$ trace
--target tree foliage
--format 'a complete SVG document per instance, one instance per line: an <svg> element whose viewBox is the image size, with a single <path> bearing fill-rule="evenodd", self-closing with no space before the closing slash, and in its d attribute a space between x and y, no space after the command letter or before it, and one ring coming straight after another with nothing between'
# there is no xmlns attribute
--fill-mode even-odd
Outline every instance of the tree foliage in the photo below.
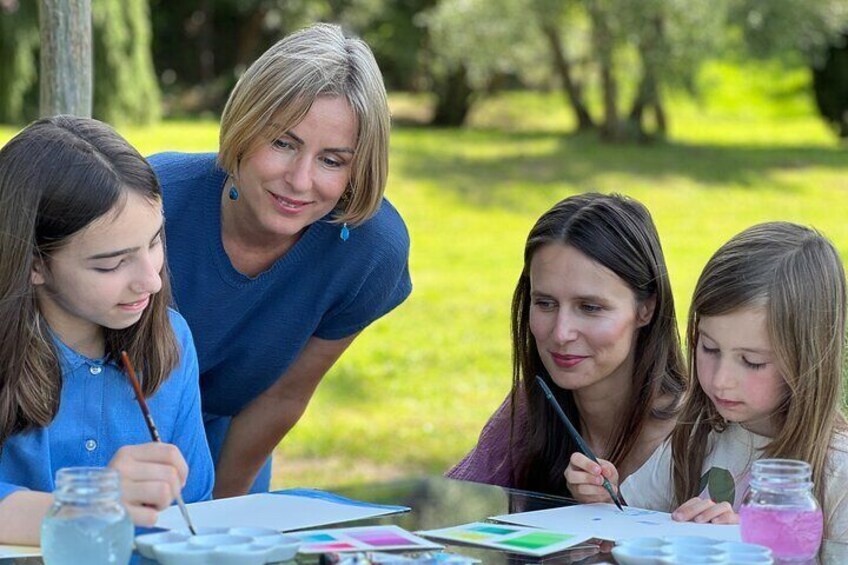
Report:
<svg viewBox="0 0 848 565"><path fill-rule="evenodd" d="M145 123L158 119L160 112L159 91L150 54L150 24L147 0L97 0L92 2L94 69L94 89L93 116L111 123ZM38 60L39 54L38 3L34 0L23 0L16 2L0 2L0 60L5 61L0 67L0 121L8 123L24 123L38 117Z"/></svg>
<svg viewBox="0 0 848 565"><path fill-rule="evenodd" d="M610 140L645 139L664 134L668 117L663 100L670 87L695 92L698 69L706 59L727 54L732 49L766 58L801 53L818 69L836 56L830 46L840 47L839 39L848 29L848 1L833 0L640 0L442 0L425 18L433 54L432 76L467 81L467 90L434 88L442 105L448 93L465 92L454 104L465 103L465 111L452 114L458 126L476 98L498 86L497 77L506 73L519 77L524 84L533 84L533 76L556 77L573 112L578 129L599 129L603 137ZM818 82L833 74L817 71ZM586 97L592 90L598 95Z"/></svg>
<svg viewBox="0 0 848 565"><path fill-rule="evenodd" d="M428 43L429 38L427 29L422 15L437 4L437 0L351 0L340 10L339 21L366 41L373 51L379 63L387 88L401 90L421 90L430 88L429 74L426 69L429 54Z"/></svg>
<svg viewBox="0 0 848 565"><path fill-rule="evenodd" d="M219 113L238 77L259 55L287 34L317 21L330 21L339 23L368 42L379 60L388 84L396 88L409 88L416 82L417 59L421 56L421 29L414 22L414 15L437 0L245 0L202 0L195 2L175 2L171 0L151 0L154 35L153 50L155 64L166 93L181 97L179 104L186 111L210 110Z"/></svg>
<svg viewBox="0 0 848 565"><path fill-rule="evenodd" d="M93 116L113 124L128 123L144 124L158 120L161 113L160 97L150 49L151 41L150 14L147 0L97 0L92 3L94 70Z"/></svg>
<svg viewBox="0 0 848 565"><path fill-rule="evenodd" d="M532 81L532 74L540 68L538 60L546 54L543 37L532 27L525 24L532 0L441 0L435 7L422 14L421 20L428 30L430 56L427 62L433 90L437 99L433 123L439 125L462 125L473 103L481 94L494 90L506 76Z"/></svg>
<svg viewBox="0 0 848 565"><path fill-rule="evenodd" d="M94 16L95 88L94 115L108 120L141 122L157 118L159 101L156 79L160 80L168 97L186 111L219 111L238 76L261 53L287 33L316 21L336 21L367 41L375 53L389 88L432 91L436 99L434 123L461 126L477 100L499 89L513 87L562 88L564 102L572 108L578 130L598 130L610 140L648 139L664 135L669 118L665 103L670 89L696 91L698 69L706 59L735 52L767 57L801 53L815 70L816 89L829 79L848 24L848 3L844 0L522 0L197 0L188 3L169 0L95 0L92 4ZM37 113L37 17L35 0L0 0L0 59L7 63L0 67L0 120L21 122ZM834 107L827 96L840 96L837 84L818 93L820 107ZM822 109L823 114L832 117L837 110Z"/></svg>
<svg viewBox="0 0 848 565"><path fill-rule="evenodd" d="M821 62L828 47L838 41L848 26L848 4L843 0L771 0L764 2L757 0L732 0L729 22L741 22L742 35L750 54L762 57L770 57L799 51L812 61Z"/></svg>
<svg viewBox="0 0 848 565"><path fill-rule="evenodd" d="M842 139L848 139L848 33L842 37L841 44L837 45L835 41L825 54L823 62L813 68L813 82L816 102L820 113Z"/></svg>
<svg viewBox="0 0 848 565"><path fill-rule="evenodd" d="M765 3L754 0L735 0L733 7L738 20L744 22L742 28L745 45L752 54L759 57L770 57L800 52L811 69L812 83L816 104L820 114L841 138L848 138L848 3L843 0L771 0Z"/></svg>
<svg viewBox="0 0 848 565"><path fill-rule="evenodd" d="M659 133L665 128L665 115L662 105L662 90L669 85L692 87L699 64L718 44L725 0L693 3L687 0L646 0L636 3L631 0L443 0L426 16L435 63L434 77L464 67L470 85L476 94L498 85L496 78L508 74L520 78L524 84L550 83L551 77L557 77L567 100L573 109L579 129L590 129L598 125L605 136L612 140L632 136L646 138L646 112L653 111ZM593 85L603 103L598 116L592 116L586 94ZM619 106L624 96L632 97L626 117Z"/></svg>
<svg viewBox="0 0 848 565"><path fill-rule="evenodd" d="M0 123L21 123L37 116L39 99L37 86L38 68L38 61L37 57L39 44L38 13L36 2L24 2L20 3L0 2L0 61L4 62L0 66Z"/></svg>

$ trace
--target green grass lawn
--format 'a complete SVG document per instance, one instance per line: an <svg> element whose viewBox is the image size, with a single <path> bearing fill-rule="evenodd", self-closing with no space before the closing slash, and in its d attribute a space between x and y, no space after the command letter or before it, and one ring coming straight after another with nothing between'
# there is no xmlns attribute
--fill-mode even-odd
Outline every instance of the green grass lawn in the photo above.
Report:
<svg viewBox="0 0 848 565"><path fill-rule="evenodd" d="M834 240L844 258L848 256L848 154L817 117L808 98L805 73L769 67L759 69L713 64L701 74L704 92L699 102L674 95L669 110L671 125L669 141L648 146L603 145L591 136L570 135L571 118L560 94L509 93L481 102L471 117L471 128L461 130L415 127L400 119L393 132L390 182L387 194L406 219L412 238L411 268L415 291L405 304L364 332L324 381L303 420L278 449L275 486L327 486L403 475L442 472L474 445L478 431L509 389L510 371L508 312L512 289L520 269L524 238L535 219L563 196L589 190L624 192L642 201L652 211L666 251L680 318L684 318L694 282L709 255L731 235L756 222L779 219L814 225ZM215 150L216 124L208 122L167 122L153 128L121 130L145 154L165 149ZM426 98L393 95L393 107L397 117L426 115ZM0 128L0 143L14 132Z"/></svg>

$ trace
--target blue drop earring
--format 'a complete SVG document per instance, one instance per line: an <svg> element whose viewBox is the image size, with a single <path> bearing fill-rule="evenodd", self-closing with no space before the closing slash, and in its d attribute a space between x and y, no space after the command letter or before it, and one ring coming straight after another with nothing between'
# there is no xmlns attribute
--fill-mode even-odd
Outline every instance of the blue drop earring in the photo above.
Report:
<svg viewBox="0 0 848 565"><path fill-rule="evenodd" d="M233 201L237 200L239 198L239 194L238 190L234 184L230 187L228 194L229 199Z"/></svg>
<svg viewBox="0 0 848 565"><path fill-rule="evenodd" d="M349 185L342 194L340 198L340 202L343 206L344 210L347 210L350 201L352 197L353 190ZM344 222L341 228L339 237L343 241L347 241L350 236L350 231L347 222Z"/></svg>

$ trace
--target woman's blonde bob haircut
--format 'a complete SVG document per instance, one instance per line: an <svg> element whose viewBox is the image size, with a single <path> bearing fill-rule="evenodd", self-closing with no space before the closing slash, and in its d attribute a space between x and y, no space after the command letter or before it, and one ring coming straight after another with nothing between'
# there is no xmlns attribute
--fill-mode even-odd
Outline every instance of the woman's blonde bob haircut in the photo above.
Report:
<svg viewBox="0 0 848 565"><path fill-rule="evenodd" d="M338 25L316 24L284 37L257 59L241 77L231 93L221 119L219 165L232 176L236 176L241 159L262 144L271 140L301 122L318 97L342 97L348 102L357 118L357 135L349 186L339 204L334 222L359 225L375 214L381 203L387 179L390 118L386 94L381 73L370 49L362 40L346 37Z"/></svg>

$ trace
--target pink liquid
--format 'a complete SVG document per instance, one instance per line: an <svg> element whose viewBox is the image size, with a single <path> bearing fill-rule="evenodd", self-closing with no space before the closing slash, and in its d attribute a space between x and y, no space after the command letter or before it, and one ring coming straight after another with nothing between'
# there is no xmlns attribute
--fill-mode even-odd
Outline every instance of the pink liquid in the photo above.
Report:
<svg viewBox="0 0 848 565"><path fill-rule="evenodd" d="M743 506L740 510L740 524L742 541L764 545L772 549L775 558L786 560L808 560L815 556L821 543L823 530L822 510L779 509L753 506Z"/></svg>

